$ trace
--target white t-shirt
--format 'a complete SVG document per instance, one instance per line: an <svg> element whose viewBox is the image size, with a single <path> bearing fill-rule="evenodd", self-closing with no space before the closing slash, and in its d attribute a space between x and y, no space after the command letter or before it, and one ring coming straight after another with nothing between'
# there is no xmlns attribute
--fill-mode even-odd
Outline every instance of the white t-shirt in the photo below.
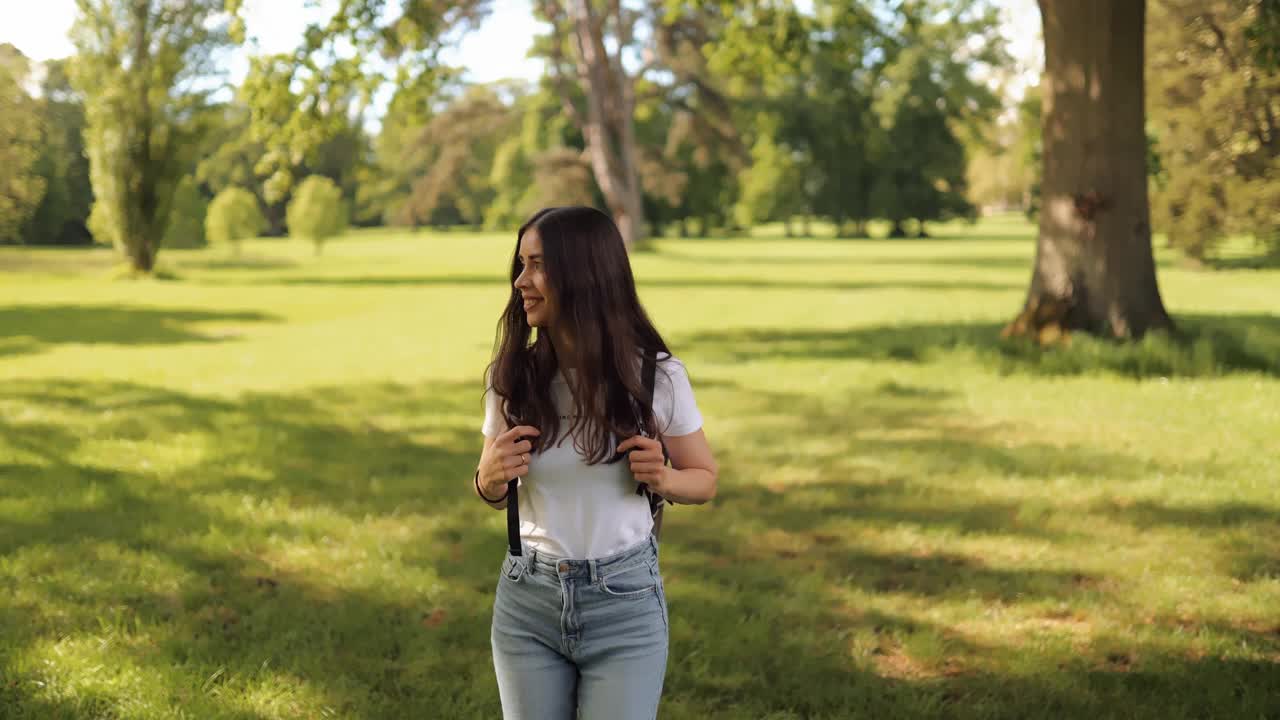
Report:
<svg viewBox="0 0 1280 720"><path fill-rule="evenodd" d="M573 439L565 435L572 418L561 417L561 437L556 445L531 455L529 471L519 482L518 505L521 538L526 545L549 556L577 559L589 559L610 556L646 539L653 528L647 498L636 493L637 483L625 459L613 464L588 465L574 447ZM652 410L662 434L673 438L698 431L703 423L684 365L674 357L658 361ZM486 411L482 431L486 437L496 437L508 429L499 404L502 399L490 390L485 395ZM558 372L550 386L556 409L564 417L572 412L572 396L564 377Z"/></svg>

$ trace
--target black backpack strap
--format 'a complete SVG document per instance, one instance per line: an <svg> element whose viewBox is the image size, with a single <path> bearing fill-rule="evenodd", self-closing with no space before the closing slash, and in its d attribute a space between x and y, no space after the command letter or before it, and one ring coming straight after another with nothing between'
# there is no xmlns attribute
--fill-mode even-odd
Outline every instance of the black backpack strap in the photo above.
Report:
<svg viewBox="0 0 1280 720"><path fill-rule="evenodd" d="M522 556L520 536L520 524L518 506L518 479L513 479L508 482L507 511L507 531L509 551L512 556Z"/></svg>
<svg viewBox="0 0 1280 720"><path fill-rule="evenodd" d="M653 533L656 538L660 535L664 507L666 503L665 498L649 490L648 486L643 483L638 483L636 493L647 497L654 526ZM643 360L642 372L646 401L651 409L655 393L657 365L656 356L646 353ZM664 464L670 465L670 457L665 442L659 437L659 441L662 449Z"/></svg>

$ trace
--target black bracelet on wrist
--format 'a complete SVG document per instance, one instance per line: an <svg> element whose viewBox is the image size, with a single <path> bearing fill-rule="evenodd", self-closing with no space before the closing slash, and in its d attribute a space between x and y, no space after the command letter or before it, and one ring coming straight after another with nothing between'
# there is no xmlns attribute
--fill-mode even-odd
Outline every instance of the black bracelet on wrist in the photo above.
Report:
<svg viewBox="0 0 1280 720"><path fill-rule="evenodd" d="M510 489L509 486L502 496L496 499L491 499L484 495L479 486L479 470L477 469L474 479L475 490L481 499L491 504L495 504L507 499L510 493Z"/></svg>

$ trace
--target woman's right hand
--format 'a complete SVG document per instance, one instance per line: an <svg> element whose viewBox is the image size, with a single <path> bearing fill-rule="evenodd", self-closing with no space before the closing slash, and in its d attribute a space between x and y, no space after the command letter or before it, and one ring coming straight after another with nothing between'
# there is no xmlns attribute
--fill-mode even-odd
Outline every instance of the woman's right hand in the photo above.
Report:
<svg viewBox="0 0 1280 720"><path fill-rule="evenodd" d="M497 497L502 496L509 481L528 473L532 443L521 438L529 436L540 437L540 431L531 426L517 426L499 435L482 454L479 466L479 484L486 497Z"/></svg>

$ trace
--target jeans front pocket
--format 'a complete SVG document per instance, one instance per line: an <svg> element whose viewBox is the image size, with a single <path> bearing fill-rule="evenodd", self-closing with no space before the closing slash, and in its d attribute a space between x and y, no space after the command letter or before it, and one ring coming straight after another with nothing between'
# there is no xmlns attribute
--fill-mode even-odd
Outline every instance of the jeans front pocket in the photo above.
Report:
<svg viewBox="0 0 1280 720"><path fill-rule="evenodd" d="M500 579L506 579L514 582L518 582L524 574L526 566L524 558L507 554L502 565Z"/></svg>
<svg viewBox="0 0 1280 720"><path fill-rule="evenodd" d="M641 598L657 592L658 586L656 573L649 563L642 563L621 570L615 571L600 577L598 583L601 590L608 595L621 598Z"/></svg>

